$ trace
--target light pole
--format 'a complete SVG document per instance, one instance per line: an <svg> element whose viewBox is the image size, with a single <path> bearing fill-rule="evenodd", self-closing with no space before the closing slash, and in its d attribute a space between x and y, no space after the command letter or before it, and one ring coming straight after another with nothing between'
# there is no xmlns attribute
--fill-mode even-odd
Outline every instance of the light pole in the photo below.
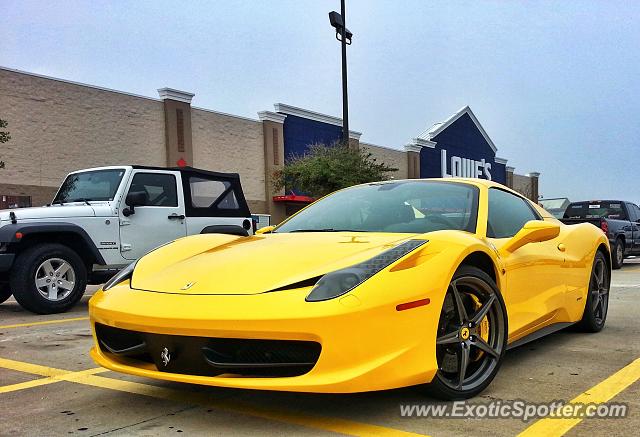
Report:
<svg viewBox="0 0 640 437"><path fill-rule="evenodd" d="M343 127L342 140L345 145L348 145L349 139L349 127L348 104L347 79L347 67L346 46L351 44L351 42L353 35L346 27L345 10L345 0L341 0L341 13L333 11L329 13L330 25L336 29L336 39L341 42L342 73L343 121Z"/></svg>

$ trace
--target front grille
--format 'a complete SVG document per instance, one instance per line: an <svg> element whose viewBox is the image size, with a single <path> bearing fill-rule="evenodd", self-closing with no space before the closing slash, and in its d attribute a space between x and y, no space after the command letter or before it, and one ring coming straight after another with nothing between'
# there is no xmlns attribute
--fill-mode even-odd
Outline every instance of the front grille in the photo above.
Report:
<svg viewBox="0 0 640 437"><path fill-rule="evenodd" d="M159 371L204 376L214 376L222 374L232 374L242 376L273 377L297 376L309 372L317 362L321 351L321 344L310 341L217 338L156 334L133 331L97 324L95 328L99 346L103 352L111 354L115 359L121 358L154 364Z"/></svg>

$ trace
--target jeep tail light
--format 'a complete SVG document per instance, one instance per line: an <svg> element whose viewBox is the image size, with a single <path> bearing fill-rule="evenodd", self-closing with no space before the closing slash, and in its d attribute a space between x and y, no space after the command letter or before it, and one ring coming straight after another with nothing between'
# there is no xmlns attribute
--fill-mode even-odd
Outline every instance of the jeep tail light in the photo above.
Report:
<svg viewBox="0 0 640 437"><path fill-rule="evenodd" d="M605 235L607 235L608 237L609 230L607 221L605 219L601 219L600 224L600 226Z"/></svg>

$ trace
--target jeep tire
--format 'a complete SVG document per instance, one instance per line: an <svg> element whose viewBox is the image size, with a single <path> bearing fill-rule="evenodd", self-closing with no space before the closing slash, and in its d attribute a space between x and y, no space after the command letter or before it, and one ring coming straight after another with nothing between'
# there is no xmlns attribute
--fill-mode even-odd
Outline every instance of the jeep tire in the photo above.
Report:
<svg viewBox="0 0 640 437"><path fill-rule="evenodd" d="M10 278L10 286L15 298L22 307L37 314L49 314L65 312L76 304L83 296L87 283L87 269L83 261L75 251L62 244L45 243L36 245L27 249L18 255L14 263Z"/></svg>

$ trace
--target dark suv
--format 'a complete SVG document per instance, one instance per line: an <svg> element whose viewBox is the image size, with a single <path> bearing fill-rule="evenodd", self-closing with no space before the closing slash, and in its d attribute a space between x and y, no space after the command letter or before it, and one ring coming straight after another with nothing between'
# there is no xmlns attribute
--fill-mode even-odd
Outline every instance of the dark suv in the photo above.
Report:
<svg viewBox="0 0 640 437"><path fill-rule="evenodd" d="M617 200L597 200L591 201L572 202L567 208L561 221L566 224L574 224L584 222L588 222L600 227L610 240L612 259L612 268L619 269L622 265L625 257L632 255L640 255L640 208L635 204L630 202Z"/></svg>

